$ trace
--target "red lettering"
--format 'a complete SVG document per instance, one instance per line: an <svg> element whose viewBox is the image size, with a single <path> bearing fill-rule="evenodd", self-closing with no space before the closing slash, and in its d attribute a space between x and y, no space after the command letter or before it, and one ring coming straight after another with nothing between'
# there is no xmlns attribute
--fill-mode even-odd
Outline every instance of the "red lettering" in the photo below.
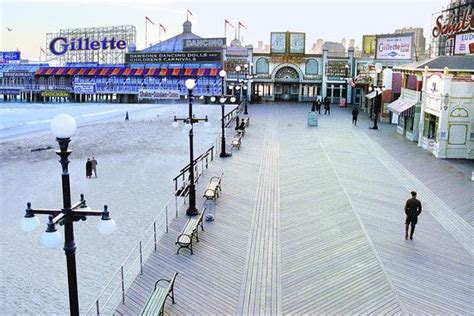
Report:
<svg viewBox="0 0 474 316"><path fill-rule="evenodd" d="M471 10L466 10L464 13L462 18L459 22L455 23L454 22L452 17L450 17L445 25L442 24L443 16L441 15L437 17L435 24L436 24L432 31L432 36L437 37L441 35L445 35L447 36L458 33L464 31L468 31L469 29L474 30L474 15Z"/></svg>

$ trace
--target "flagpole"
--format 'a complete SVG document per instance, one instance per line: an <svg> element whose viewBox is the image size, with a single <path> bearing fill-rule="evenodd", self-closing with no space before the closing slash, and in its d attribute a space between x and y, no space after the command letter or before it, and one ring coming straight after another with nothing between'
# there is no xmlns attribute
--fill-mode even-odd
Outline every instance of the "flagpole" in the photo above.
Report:
<svg viewBox="0 0 474 316"><path fill-rule="evenodd" d="M159 43L161 43L161 24L159 24Z"/></svg>
<svg viewBox="0 0 474 316"><path fill-rule="evenodd" d="M239 20L238 27L238 39L240 42L240 27L241 25Z"/></svg>
<svg viewBox="0 0 474 316"><path fill-rule="evenodd" d="M224 26L224 32L226 38L227 36L226 30L227 22L225 19Z"/></svg>
<svg viewBox="0 0 474 316"><path fill-rule="evenodd" d="M145 50L147 47L147 23L148 21L146 17L145 22Z"/></svg>

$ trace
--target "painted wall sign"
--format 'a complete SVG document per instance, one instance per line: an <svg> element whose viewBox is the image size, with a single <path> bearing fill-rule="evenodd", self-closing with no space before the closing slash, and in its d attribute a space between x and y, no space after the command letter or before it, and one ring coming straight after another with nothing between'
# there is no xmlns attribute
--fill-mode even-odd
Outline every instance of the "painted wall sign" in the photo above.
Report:
<svg viewBox="0 0 474 316"><path fill-rule="evenodd" d="M465 11L461 18L458 22L454 22L452 15L449 19L447 23L443 25L443 21L444 17L443 15L438 16L435 23L436 24L432 31L432 36L435 38L442 35L448 36L462 32L474 31L474 14L472 14L472 10L465 10Z"/></svg>
<svg viewBox="0 0 474 316"><path fill-rule="evenodd" d="M470 32L472 33L458 34L456 35L455 39L455 43L454 54L464 55L467 54L474 54L474 32Z"/></svg>
<svg viewBox="0 0 474 316"><path fill-rule="evenodd" d="M69 51L76 51L99 50L122 50L126 49L127 45L126 41L121 39L117 40L113 37L109 40L106 36L100 40L92 39L88 37L84 38L73 38L69 39L65 37L60 36L60 37L53 38L49 44L49 49L51 53L58 56L66 54Z"/></svg>
<svg viewBox="0 0 474 316"><path fill-rule="evenodd" d="M96 92L96 84L94 83L74 83L74 85L73 89L75 94L95 94Z"/></svg>
<svg viewBox="0 0 474 316"><path fill-rule="evenodd" d="M381 36L377 36L376 41L376 52L375 59L384 60L411 60L413 53L413 34L400 36L400 35Z"/></svg>
<svg viewBox="0 0 474 316"><path fill-rule="evenodd" d="M289 52L292 54L304 54L305 52L305 33L290 33L290 43Z"/></svg>
<svg viewBox="0 0 474 316"><path fill-rule="evenodd" d="M183 50L186 51L197 51L218 49L218 50L222 49L222 47L226 45L226 38L201 38L199 39L183 39Z"/></svg>
<svg viewBox="0 0 474 316"><path fill-rule="evenodd" d="M69 96L69 92L64 90L47 90L45 91L44 91L40 94L44 97L67 97Z"/></svg>
<svg viewBox="0 0 474 316"><path fill-rule="evenodd" d="M129 53L125 55L125 63L175 63L180 62L184 63L189 62L220 62L222 59L222 52L171 52L169 53Z"/></svg>
<svg viewBox="0 0 474 316"><path fill-rule="evenodd" d="M145 99L149 100L170 99L179 99L180 97L180 91L178 90L153 89L152 89L140 89L138 92L138 98L141 100L145 100Z"/></svg>
<svg viewBox="0 0 474 316"><path fill-rule="evenodd" d="M286 47L286 34L283 32L272 32L271 35L271 53L285 53Z"/></svg>

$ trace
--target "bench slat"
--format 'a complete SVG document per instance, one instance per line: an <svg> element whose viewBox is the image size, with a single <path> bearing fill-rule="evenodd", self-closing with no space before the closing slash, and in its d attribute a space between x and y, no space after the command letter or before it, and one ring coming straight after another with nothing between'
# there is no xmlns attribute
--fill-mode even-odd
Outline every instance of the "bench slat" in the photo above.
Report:
<svg viewBox="0 0 474 316"><path fill-rule="evenodd" d="M161 309L162 306L167 297L169 291L169 287L165 288L157 287L152 294L149 299L142 313L142 315L156 315L160 313Z"/></svg>

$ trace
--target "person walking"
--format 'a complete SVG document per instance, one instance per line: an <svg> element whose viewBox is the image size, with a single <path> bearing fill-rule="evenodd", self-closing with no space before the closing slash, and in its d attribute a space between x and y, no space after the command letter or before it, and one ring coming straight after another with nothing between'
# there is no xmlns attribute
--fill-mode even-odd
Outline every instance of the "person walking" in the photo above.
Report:
<svg viewBox="0 0 474 316"><path fill-rule="evenodd" d="M328 114L329 116L330 114L330 102L327 96L324 101L324 108L325 110L324 115Z"/></svg>
<svg viewBox="0 0 474 316"><path fill-rule="evenodd" d="M86 178L89 178L90 179L92 175L92 163L90 159L91 158L87 158L86 167Z"/></svg>
<svg viewBox="0 0 474 316"><path fill-rule="evenodd" d="M316 110L316 101L312 101L312 103L311 112L315 112Z"/></svg>
<svg viewBox="0 0 474 316"><path fill-rule="evenodd" d="M405 230L405 239L408 239L408 233L410 224L411 225L410 236L410 240L412 240L415 229L415 227L417 223L418 216L419 216L422 210L422 205L420 201L416 198L417 194L415 191L411 191L411 194L412 198L411 198L406 201L405 208L406 219L405 224L406 225Z"/></svg>
<svg viewBox="0 0 474 316"><path fill-rule="evenodd" d="M96 167L98 163L97 164L97 160L95 160L95 157L92 157L91 164L92 171L94 174L95 178L97 178L97 174ZM92 173L91 174L92 176Z"/></svg>
<svg viewBox="0 0 474 316"><path fill-rule="evenodd" d="M316 102L316 111L319 113L317 114L321 114L321 101L318 99Z"/></svg>
<svg viewBox="0 0 474 316"><path fill-rule="evenodd" d="M358 108L356 106L352 111L352 124L357 125L357 120L359 112Z"/></svg>

